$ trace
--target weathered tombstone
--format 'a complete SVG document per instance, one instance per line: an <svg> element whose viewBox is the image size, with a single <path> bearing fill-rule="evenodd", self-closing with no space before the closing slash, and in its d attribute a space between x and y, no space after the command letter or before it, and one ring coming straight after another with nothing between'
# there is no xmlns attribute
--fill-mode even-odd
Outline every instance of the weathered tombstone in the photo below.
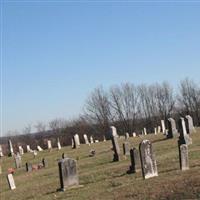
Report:
<svg viewBox="0 0 200 200"><path fill-rule="evenodd" d="M44 150L39 146L37 146L37 150L40 152Z"/></svg>
<svg viewBox="0 0 200 200"><path fill-rule="evenodd" d="M99 140L95 140L95 143L99 143Z"/></svg>
<svg viewBox="0 0 200 200"><path fill-rule="evenodd" d="M11 140L8 140L9 152L9 156L14 156L14 153L12 144Z"/></svg>
<svg viewBox="0 0 200 200"><path fill-rule="evenodd" d="M158 176L157 165L154 153L153 154L152 146L151 142L148 140L144 140L140 143L139 147L141 163L142 172L144 180L152 177Z"/></svg>
<svg viewBox="0 0 200 200"><path fill-rule="evenodd" d="M161 128L162 127L158 126L158 132L157 130L158 134L161 132Z"/></svg>
<svg viewBox="0 0 200 200"><path fill-rule="evenodd" d="M26 163L26 170L27 172L31 172L32 170L32 164L28 163Z"/></svg>
<svg viewBox="0 0 200 200"><path fill-rule="evenodd" d="M144 130L144 135L147 135L147 132L145 127Z"/></svg>
<svg viewBox="0 0 200 200"><path fill-rule="evenodd" d="M57 138L57 144L58 150L61 150L61 146L59 138Z"/></svg>
<svg viewBox="0 0 200 200"><path fill-rule="evenodd" d="M73 148L75 149L80 147L80 143L78 134L75 134L73 137L73 146L74 144Z"/></svg>
<svg viewBox="0 0 200 200"><path fill-rule="evenodd" d="M20 155L23 155L24 154L24 150L23 150L22 146L19 146L19 151Z"/></svg>
<svg viewBox="0 0 200 200"><path fill-rule="evenodd" d="M7 176L7 180L9 185L9 188L12 190L16 189L16 188L13 176L12 174L8 174Z"/></svg>
<svg viewBox="0 0 200 200"><path fill-rule="evenodd" d="M51 140L47 140L48 149L51 150L52 148Z"/></svg>
<svg viewBox="0 0 200 200"><path fill-rule="evenodd" d="M87 135L85 134L83 135L85 142L85 144L89 145L89 141Z"/></svg>
<svg viewBox="0 0 200 200"><path fill-rule="evenodd" d="M188 146L185 144L183 144L179 146L179 156L180 168L183 172L184 171L189 169L189 165L188 152Z"/></svg>
<svg viewBox="0 0 200 200"><path fill-rule="evenodd" d="M42 160L43 167L46 168L48 167L48 162L44 157Z"/></svg>
<svg viewBox="0 0 200 200"><path fill-rule="evenodd" d="M27 145L27 152L33 153L33 151L30 147L30 145Z"/></svg>
<svg viewBox="0 0 200 200"><path fill-rule="evenodd" d="M129 133L125 133L125 138L126 140L129 139L130 135L129 137Z"/></svg>
<svg viewBox="0 0 200 200"><path fill-rule="evenodd" d="M18 154L14 156L15 161L15 165L17 169L22 167L22 162L21 157L19 153L16 153Z"/></svg>
<svg viewBox="0 0 200 200"><path fill-rule="evenodd" d="M135 132L133 132L133 137L136 137L137 136Z"/></svg>
<svg viewBox="0 0 200 200"><path fill-rule="evenodd" d="M162 133L165 134L166 133L165 122L164 120L161 120Z"/></svg>
<svg viewBox="0 0 200 200"><path fill-rule="evenodd" d="M33 152L34 158L37 156L37 151L35 149Z"/></svg>
<svg viewBox="0 0 200 200"><path fill-rule="evenodd" d="M124 142L123 145L123 155L125 156L129 156L130 154L129 146L129 142Z"/></svg>
<svg viewBox="0 0 200 200"><path fill-rule="evenodd" d="M110 135L111 139L113 137L118 137L117 131L116 127L112 126L110 128Z"/></svg>
<svg viewBox="0 0 200 200"><path fill-rule="evenodd" d="M157 128L154 128L154 134L157 135Z"/></svg>
<svg viewBox="0 0 200 200"><path fill-rule="evenodd" d="M186 115L185 118L186 130L188 134L190 134L196 131L195 130L193 123L193 120L191 116L190 115Z"/></svg>
<svg viewBox="0 0 200 200"><path fill-rule="evenodd" d="M77 170L77 164L75 160L68 158L64 158L66 159L62 159L58 162L59 172L61 191L65 191L65 189L66 189L73 186L78 186L79 184L79 180Z"/></svg>
<svg viewBox="0 0 200 200"><path fill-rule="evenodd" d="M103 142L106 142L106 137L104 135L103 140Z"/></svg>
<svg viewBox="0 0 200 200"><path fill-rule="evenodd" d="M2 146L0 144L0 157L1 157L5 156L3 154Z"/></svg>
<svg viewBox="0 0 200 200"><path fill-rule="evenodd" d="M129 173L137 173L135 172L139 171L140 164L138 152L136 148L132 148L131 150L130 148L130 154L131 164L128 171L126 172Z"/></svg>
<svg viewBox="0 0 200 200"><path fill-rule="evenodd" d="M90 136L90 143L93 144L94 142L94 140L92 136Z"/></svg>
<svg viewBox="0 0 200 200"><path fill-rule="evenodd" d="M167 138L174 138L178 133L176 127L176 123L174 119L173 118L169 118L168 121L168 129Z"/></svg>
<svg viewBox="0 0 200 200"><path fill-rule="evenodd" d="M184 144L188 145L192 144L192 137L191 139L187 133L186 129L185 122L184 118L181 117L179 120L179 129L180 137L179 135L178 145L181 146L179 145Z"/></svg>
<svg viewBox="0 0 200 200"><path fill-rule="evenodd" d="M117 136L114 136L111 138L112 142L114 154L113 157L113 162L121 160L120 159L120 150L118 142L118 140Z"/></svg>

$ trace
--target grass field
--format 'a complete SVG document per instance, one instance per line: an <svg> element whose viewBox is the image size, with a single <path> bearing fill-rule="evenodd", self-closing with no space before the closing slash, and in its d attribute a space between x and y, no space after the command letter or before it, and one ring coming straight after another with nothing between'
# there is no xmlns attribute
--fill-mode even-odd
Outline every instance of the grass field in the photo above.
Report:
<svg viewBox="0 0 200 200"><path fill-rule="evenodd" d="M48 151L39 152L37 157L33 159L33 154L29 153L23 155L22 159L23 163L23 167L15 172L14 177L16 186L16 190L11 191L6 180L7 170L10 167L14 167L14 160L10 157L5 157L1 160L3 173L0 176L0 200L19 200L38 199L43 200L64 199L71 200L90 199L101 200L117 199L121 200L126 199L178 199L200 199L200 128L196 133L192 134L193 144L189 146L189 152L190 170L184 172L180 171L179 166L177 139L170 139L166 140L162 133L156 136L152 135L148 135L142 138L128 138L132 147L138 147L143 138L148 139L152 142L158 166L158 170L159 176L147 180L143 180L141 172L130 175L126 174L130 164L130 158L125 159L122 155L120 162L111 162L113 153L110 149L111 147L111 141L97 143L90 146L82 145L80 149L75 150L70 147L66 147L59 151L55 149L50 152ZM59 177L57 160L60 159L63 152L69 157L77 159L80 184L85 187L68 190L64 192L57 192L59 185ZM25 170L25 163L28 161L34 164L40 162L44 156L48 161L48 168L28 173ZM89 157L89 151L94 148L96 151L96 157ZM122 153L122 147L123 139L119 139L121 150Z"/></svg>

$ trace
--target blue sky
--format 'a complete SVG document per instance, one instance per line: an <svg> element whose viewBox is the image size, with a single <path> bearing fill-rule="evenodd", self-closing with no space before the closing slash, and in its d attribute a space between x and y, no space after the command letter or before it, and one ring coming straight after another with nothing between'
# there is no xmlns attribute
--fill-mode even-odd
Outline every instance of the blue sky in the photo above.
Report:
<svg viewBox="0 0 200 200"><path fill-rule="evenodd" d="M101 85L107 88L112 85L124 82L131 82L136 84L168 81L176 87L181 79L188 77L199 83L200 67L200 2L186 3L141 3L103 2L78 1L74 3L70 2L48 2L43 1L35 3L27 2L4 1L1 5L2 9L2 64L3 112L3 136L9 130L16 130L20 131L29 123L33 124L38 120L46 122L56 117L70 119L77 116L81 111L87 97L94 88Z"/></svg>

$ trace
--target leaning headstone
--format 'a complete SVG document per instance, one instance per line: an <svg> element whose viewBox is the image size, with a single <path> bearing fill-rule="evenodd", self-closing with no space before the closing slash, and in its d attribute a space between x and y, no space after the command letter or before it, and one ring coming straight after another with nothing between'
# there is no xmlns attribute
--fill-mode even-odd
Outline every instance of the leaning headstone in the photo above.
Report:
<svg viewBox="0 0 200 200"><path fill-rule="evenodd" d="M64 158L66 159L62 159L58 162L59 172L61 191L65 191L65 189L66 189L73 186L78 186L79 184L79 180L77 170L77 162L75 160L68 158Z"/></svg>
<svg viewBox="0 0 200 200"><path fill-rule="evenodd" d="M19 153L16 153L18 154L14 156L15 161L15 165L17 169L22 167L22 161L21 157Z"/></svg>
<svg viewBox="0 0 200 200"><path fill-rule="evenodd" d="M5 156L3 154L2 146L0 144L0 157L1 157Z"/></svg>
<svg viewBox="0 0 200 200"><path fill-rule="evenodd" d="M58 150L61 150L61 146L59 138L57 140L57 144Z"/></svg>
<svg viewBox="0 0 200 200"><path fill-rule="evenodd" d="M37 146L37 150L40 152L44 150L39 146Z"/></svg>
<svg viewBox="0 0 200 200"><path fill-rule="evenodd" d="M117 131L116 127L112 126L110 128L110 135L111 139L113 137L118 137Z"/></svg>
<svg viewBox="0 0 200 200"><path fill-rule="evenodd" d="M139 158L139 154L136 148L132 148L131 150L130 148L130 152L131 166L130 165L129 170L126 172L129 173L137 173L135 172L139 171L140 163Z"/></svg>
<svg viewBox="0 0 200 200"><path fill-rule="evenodd" d="M13 176L12 174L8 174L7 176L7 180L10 188L12 190L16 189L16 188Z"/></svg>
<svg viewBox="0 0 200 200"><path fill-rule="evenodd" d="M164 120L161 120L162 133L165 134L166 133L165 122Z"/></svg>
<svg viewBox="0 0 200 200"><path fill-rule="evenodd" d="M184 144L188 145L192 144L192 137L191 139L187 133L186 129L185 122L184 118L181 117L179 120L179 129L180 137L179 135L178 145L181 146L179 145Z"/></svg>
<svg viewBox="0 0 200 200"><path fill-rule="evenodd" d="M27 145L27 152L33 153L33 151L30 147L30 145Z"/></svg>
<svg viewBox="0 0 200 200"><path fill-rule="evenodd" d="M85 144L89 145L89 142L88 137L85 133L83 136L85 141Z"/></svg>
<svg viewBox="0 0 200 200"><path fill-rule="evenodd" d="M113 157L113 162L121 160L120 159L120 150L118 142L118 140L117 136L115 136L111 138L113 147L114 154Z"/></svg>
<svg viewBox="0 0 200 200"><path fill-rule="evenodd" d="M31 172L32 170L32 164L28 163L26 163L26 170L27 172Z"/></svg>
<svg viewBox="0 0 200 200"><path fill-rule="evenodd" d="M123 155L125 156L129 156L130 154L129 146L129 142L124 142L123 145Z"/></svg>
<svg viewBox="0 0 200 200"><path fill-rule="evenodd" d="M129 139L129 133L125 133L125 138L126 140Z"/></svg>
<svg viewBox="0 0 200 200"><path fill-rule="evenodd" d="M185 118L186 130L188 134L190 134L196 131L195 130L193 123L193 120L191 116L190 115L186 115Z"/></svg>
<svg viewBox="0 0 200 200"><path fill-rule="evenodd" d="M80 147L80 143L78 134L75 134L73 137L73 146L74 144L73 148L75 149Z"/></svg>
<svg viewBox="0 0 200 200"><path fill-rule="evenodd" d="M173 118L169 118L168 121L168 131L167 138L172 138L176 137L178 133L176 127L176 123L174 119Z"/></svg>
<svg viewBox="0 0 200 200"><path fill-rule="evenodd" d="M154 153L153 154L152 146L151 142L148 140L144 140L140 143L139 147L141 163L142 172L144 180L152 177L158 176L157 165Z"/></svg>
<svg viewBox="0 0 200 200"><path fill-rule="evenodd" d="M23 155L24 153L24 148L23 150L22 146L19 146L19 151L20 155Z"/></svg>
<svg viewBox="0 0 200 200"><path fill-rule="evenodd" d="M185 144L183 144L179 146L179 156L180 168L183 172L184 171L189 169L189 165L188 152L188 146Z"/></svg>
<svg viewBox="0 0 200 200"><path fill-rule="evenodd" d="M9 152L9 156L14 156L14 152L11 140L8 140Z"/></svg>
<svg viewBox="0 0 200 200"><path fill-rule="evenodd" d="M51 140L47 140L48 149L51 150L52 148Z"/></svg>

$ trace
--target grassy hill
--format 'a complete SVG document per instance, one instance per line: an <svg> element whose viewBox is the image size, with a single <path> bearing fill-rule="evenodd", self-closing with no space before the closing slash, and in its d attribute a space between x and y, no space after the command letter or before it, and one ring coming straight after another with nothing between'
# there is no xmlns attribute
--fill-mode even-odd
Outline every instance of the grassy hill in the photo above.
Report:
<svg viewBox="0 0 200 200"><path fill-rule="evenodd" d="M190 170L184 172L180 171L179 166L177 139L170 139L166 140L162 134L156 135L148 135L141 138L129 138L131 146L138 148L139 144L144 138L150 140L153 144L153 149L155 153L158 166L158 170L159 176L147 180L143 180L141 172L130 175L126 174L130 164L130 159L121 156L121 161L113 163L112 160L111 141L97 143L90 146L81 144L81 148L75 150L70 147L66 147L59 151L55 149L50 152L48 151L39 152L35 159L31 153L24 154L22 158L23 162L23 168L16 170L14 177L17 189L12 191L10 190L6 179L7 169L14 166L14 158L4 157L1 162L3 172L0 176L0 199L4 200L19 200L38 199L42 200L63 199L73 200L88 199L102 200L115 199L143 199L200 199L200 128L196 133L192 134L193 144L189 146L189 152ZM59 185L59 177L57 160L60 159L63 152L69 157L77 159L80 183L84 187L68 190L64 192L57 192ZM48 159L48 168L28 173L25 170L25 162L37 163L41 162L42 158ZM96 151L96 157L89 157L89 151L94 148ZM122 144L125 139L119 139L121 150L122 153Z"/></svg>

